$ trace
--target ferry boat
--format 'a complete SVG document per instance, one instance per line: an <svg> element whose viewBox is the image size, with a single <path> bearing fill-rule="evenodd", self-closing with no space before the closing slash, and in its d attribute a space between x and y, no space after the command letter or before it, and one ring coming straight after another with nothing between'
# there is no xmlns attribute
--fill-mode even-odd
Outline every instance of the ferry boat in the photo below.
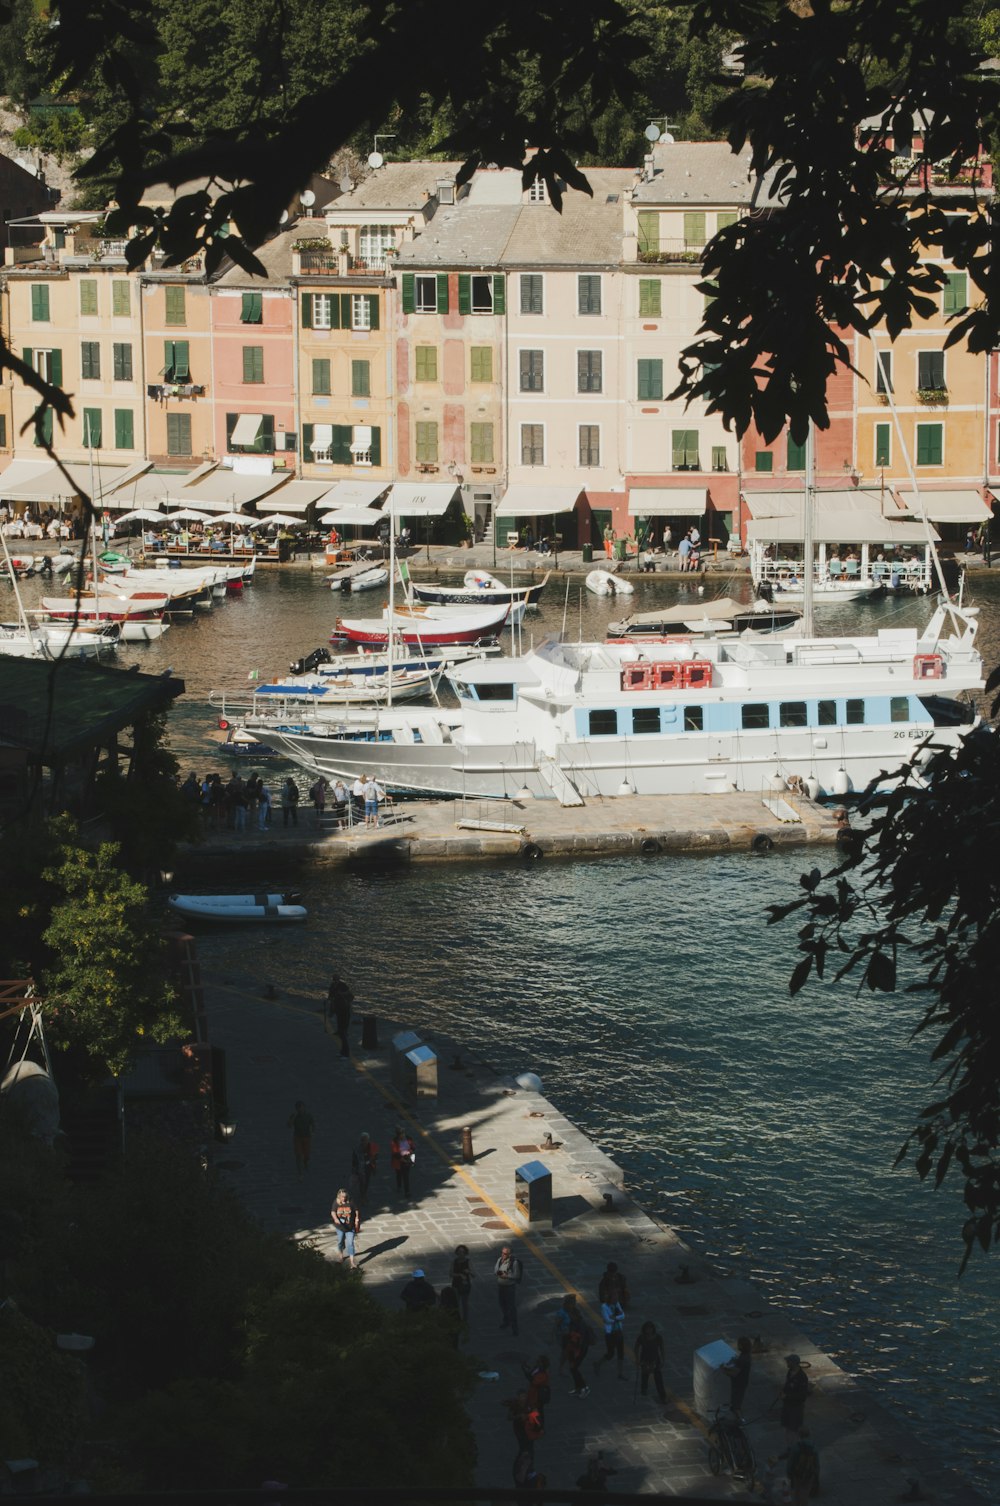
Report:
<svg viewBox="0 0 1000 1506"><path fill-rule="evenodd" d="M859 792L880 776L886 784L914 751L956 743L977 720L974 707L959 698L984 688L975 610L942 603L924 629L884 629L871 636L712 639L620 644L546 642L523 658L503 658L456 666L447 676L459 699L459 709L376 713L365 728L350 724L269 731L269 739L307 769L350 779L373 768L392 787L439 794L503 797L525 788L534 796L574 804L596 796L762 791L776 778L795 776L813 797Z"/></svg>

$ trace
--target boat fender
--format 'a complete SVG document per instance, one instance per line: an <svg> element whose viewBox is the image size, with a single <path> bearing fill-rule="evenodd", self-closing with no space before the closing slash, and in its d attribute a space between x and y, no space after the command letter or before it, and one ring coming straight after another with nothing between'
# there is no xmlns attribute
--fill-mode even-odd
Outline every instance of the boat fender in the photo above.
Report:
<svg viewBox="0 0 1000 1506"><path fill-rule="evenodd" d="M764 833L758 833L753 838L751 844L751 849L754 854L759 855L765 855L769 853L773 850L774 844L772 838L768 835Z"/></svg>
<svg viewBox="0 0 1000 1506"><path fill-rule="evenodd" d="M221 716L218 721L218 726L219 730L229 730L229 724L228 720Z"/></svg>
<svg viewBox="0 0 1000 1506"><path fill-rule="evenodd" d="M543 855L541 847L537 844L533 842L526 842L521 846L520 854L523 858L529 861L538 861Z"/></svg>
<svg viewBox="0 0 1000 1506"><path fill-rule="evenodd" d="M645 837L640 843L640 851L646 855L651 855L659 853L660 849L660 844L654 837Z"/></svg>

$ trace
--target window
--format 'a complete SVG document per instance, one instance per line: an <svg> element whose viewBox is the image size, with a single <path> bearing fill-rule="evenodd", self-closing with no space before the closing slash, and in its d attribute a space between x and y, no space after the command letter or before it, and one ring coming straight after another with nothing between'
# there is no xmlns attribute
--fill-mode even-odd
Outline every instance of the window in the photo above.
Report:
<svg viewBox="0 0 1000 1506"><path fill-rule="evenodd" d="M417 312L437 312L437 277L416 277L415 283L416 299L415 308Z"/></svg>
<svg viewBox="0 0 1000 1506"><path fill-rule="evenodd" d="M131 312L130 299L130 283L125 279L113 279L112 284L112 312L114 317L129 317Z"/></svg>
<svg viewBox="0 0 1000 1506"><path fill-rule="evenodd" d="M273 414L254 415L235 413L226 413L226 450L234 454L273 454L275 450L275 431Z"/></svg>
<svg viewBox="0 0 1000 1506"><path fill-rule="evenodd" d="M579 463L581 467L600 466L600 427L596 425L580 425L578 429L579 439L578 443Z"/></svg>
<svg viewBox="0 0 1000 1506"><path fill-rule="evenodd" d="M704 720L704 707L694 705L690 706L684 705L684 731L702 731Z"/></svg>
<svg viewBox="0 0 1000 1506"><path fill-rule="evenodd" d="M788 472L804 472L806 468L806 444L796 442L789 433L787 440L786 468Z"/></svg>
<svg viewBox="0 0 1000 1506"><path fill-rule="evenodd" d="M902 722L908 722L911 718L909 696L892 696L890 700L890 720L895 723Z"/></svg>
<svg viewBox="0 0 1000 1506"><path fill-rule="evenodd" d="M100 343L91 341L83 341L81 345L81 376L83 380L100 380Z"/></svg>
<svg viewBox="0 0 1000 1506"><path fill-rule="evenodd" d="M448 274L424 275L404 273L402 277L402 310L404 314L413 313L447 313L449 309Z"/></svg>
<svg viewBox="0 0 1000 1506"><path fill-rule="evenodd" d="M350 327L355 330L366 330L378 327L378 321L372 317L372 305L378 301L372 295L354 294L351 298L351 322Z"/></svg>
<svg viewBox="0 0 1000 1506"><path fill-rule="evenodd" d="M417 346L415 350L415 381L420 382L436 382L438 378L437 348L433 346Z"/></svg>
<svg viewBox="0 0 1000 1506"><path fill-rule="evenodd" d="M660 278L639 279L639 317L661 317L662 309L661 292L662 286Z"/></svg>
<svg viewBox="0 0 1000 1506"><path fill-rule="evenodd" d="M115 449L134 449L134 416L132 410L114 410L115 438Z"/></svg>
<svg viewBox="0 0 1000 1506"><path fill-rule="evenodd" d="M186 309L185 290L184 286L173 285L165 287L165 324L174 326L186 324Z"/></svg>
<svg viewBox="0 0 1000 1506"><path fill-rule="evenodd" d="M702 211L684 212L684 235L685 249L699 249L704 247L706 243L706 214Z"/></svg>
<svg viewBox="0 0 1000 1506"><path fill-rule="evenodd" d="M130 343L114 342L113 347L113 380L118 381L131 381L133 377L132 348Z"/></svg>
<svg viewBox="0 0 1000 1506"><path fill-rule="evenodd" d="M720 211L716 217L717 231L730 227L737 223L739 217L736 211Z"/></svg>
<svg viewBox="0 0 1000 1506"><path fill-rule="evenodd" d="M421 463L436 463L438 459L438 423L433 421L416 422L415 429L416 451L416 462Z"/></svg>
<svg viewBox="0 0 1000 1506"><path fill-rule="evenodd" d="M916 465L941 465L943 461L943 424L921 424L917 423L916 428L917 446Z"/></svg>
<svg viewBox="0 0 1000 1506"><path fill-rule="evenodd" d="M672 466L673 470L700 470L699 438L697 430L673 430L671 438Z"/></svg>
<svg viewBox="0 0 1000 1506"><path fill-rule="evenodd" d="M242 294L241 322L245 324L262 324L262 294L258 292L247 292Z"/></svg>
<svg viewBox="0 0 1000 1506"><path fill-rule="evenodd" d="M886 467L891 465L891 440L892 426L888 423L878 423L874 426L875 438L875 467Z"/></svg>
<svg viewBox="0 0 1000 1506"><path fill-rule="evenodd" d="M663 379L662 375L663 363L661 359L639 359L637 365L637 395L639 400L661 400L663 396Z"/></svg>
<svg viewBox="0 0 1000 1506"><path fill-rule="evenodd" d="M48 286L34 283L31 287L31 317L33 322L50 322L50 303Z"/></svg>
<svg viewBox="0 0 1000 1506"><path fill-rule="evenodd" d="M759 473L772 473L773 469L773 454L769 451L757 451L755 455L755 471Z"/></svg>
<svg viewBox="0 0 1000 1506"><path fill-rule="evenodd" d="M350 466L381 466L381 432L379 427L319 424L306 424L302 428L302 455L314 462Z"/></svg>
<svg viewBox="0 0 1000 1506"><path fill-rule="evenodd" d="M660 733L660 708L639 708L632 711L632 731L635 735Z"/></svg>
<svg viewBox="0 0 1000 1506"><path fill-rule="evenodd" d="M102 441L102 418L100 409L84 408L82 416L83 420L82 433L84 446L88 448L100 448Z"/></svg>
<svg viewBox="0 0 1000 1506"><path fill-rule="evenodd" d="M471 347L470 358L470 380L474 383L492 383L493 375L492 348L488 347Z"/></svg>
<svg viewBox="0 0 1000 1506"><path fill-rule="evenodd" d="M0 448L7 448L7 430L6 415L0 413Z"/></svg>
<svg viewBox="0 0 1000 1506"><path fill-rule="evenodd" d="M757 704L745 704L742 708L742 728L749 730L757 730L766 729L770 726L769 707L765 702Z"/></svg>
<svg viewBox="0 0 1000 1506"><path fill-rule="evenodd" d="M613 710L594 710L589 713L589 731L591 736L617 735L617 722L617 712Z"/></svg>
<svg viewBox="0 0 1000 1506"><path fill-rule="evenodd" d="M849 725L856 725L863 724L865 719L863 699L857 699L851 698L846 701L845 714L845 722Z"/></svg>
<svg viewBox="0 0 1000 1506"><path fill-rule="evenodd" d="M892 373L892 352L879 350L876 359L876 374L875 389L877 393L890 394L894 392Z"/></svg>
<svg viewBox="0 0 1000 1506"><path fill-rule="evenodd" d="M505 313L505 282L502 274L460 274L458 278L458 308L460 314L492 314L501 315Z"/></svg>
<svg viewBox="0 0 1000 1506"><path fill-rule="evenodd" d="M528 191L528 202L533 203L544 203L548 202L546 185L544 179L536 175L531 184Z"/></svg>
<svg viewBox="0 0 1000 1506"><path fill-rule="evenodd" d="M828 726L837 724L836 700L823 699L818 702L817 715L817 721L819 726Z"/></svg>
<svg viewBox="0 0 1000 1506"><path fill-rule="evenodd" d="M25 348L23 352L23 358L26 364L30 366L45 380L57 385L62 385L62 351L57 349L35 349Z"/></svg>
<svg viewBox="0 0 1000 1506"><path fill-rule="evenodd" d="M781 703L779 710L779 723L781 727L792 727L799 728L808 726L807 707L806 702L797 702Z"/></svg>
<svg viewBox="0 0 1000 1506"><path fill-rule="evenodd" d="M520 311L522 315L540 315L544 313L543 290L543 279L541 274L520 274Z"/></svg>
<svg viewBox="0 0 1000 1506"><path fill-rule="evenodd" d="M519 378L520 392L540 392L544 390L544 356L542 351L536 350L521 350L519 354Z"/></svg>
<svg viewBox="0 0 1000 1506"><path fill-rule="evenodd" d="M637 215L638 229L638 246L639 254L658 254L660 250L660 227L658 211L638 211Z"/></svg>
<svg viewBox="0 0 1000 1506"><path fill-rule="evenodd" d="M311 313L311 325L306 327L312 327L318 329L329 329L333 327L332 320L333 296L326 294L307 294L302 296L304 304L306 299L310 299Z"/></svg>
<svg viewBox="0 0 1000 1506"><path fill-rule="evenodd" d="M894 155L904 158L913 158L913 135L912 131L899 130L893 129L893 149Z"/></svg>
<svg viewBox="0 0 1000 1506"><path fill-rule="evenodd" d="M191 414L179 413L167 413L167 456L190 456L192 452L191 427Z"/></svg>
<svg viewBox="0 0 1000 1506"><path fill-rule="evenodd" d="M470 424L470 451L472 464L494 464L494 427L492 423L479 422Z"/></svg>
<svg viewBox="0 0 1000 1506"><path fill-rule="evenodd" d="M317 395L331 395L331 361L326 358L314 358L311 363L312 369L312 394Z"/></svg>
<svg viewBox="0 0 1000 1506"><path fill-rule="evenodd" d="M603 386L603 352L595 350L581 350L577 352L578 386L578 393L601 393Z"/></svg>
<svg viewBox="0 0 1000 1506"><path fill-rule="evenodd" d="M359 234L359 258L365 268L380 271L385 269L391 256L395 249L395 232L392 226L376 225L361 226Z"/></svg>
<svg viewBox="0 0 1000 1506"><path fill-rule="evenodd" d="M923 391L940 391L945 389L945 359L943 351L927 351L917 353L917 388Z"/></svg>
<svg viewBox="0 0 1000 1506"><path fill-rule="evenodd" d="M539 466L544 465L544 426L540 424L521 424L521 463L526 466Z"/></svg>
<svg viewBox="0 0 1000 1506"><path fill-rule="evenodd" d="M96 316L98 312L98 285L96 279L82 279L79 285L80 301L80 315L85 316Z"/></svg>
<svg viewBox="0 0 1000 1506"><path fill-rule="evenodd" d="M579 274L578 279L578 313L582 315L600 315L602 311L601 284L601 275L589 274Z"/></svg>
<svg viewBox="0 0 1000 1506"><path fill-rule="evenodd" d="M189 355L189 341L166 341L164 348L164 368L162 374L166 383L178 383L188 381L190 376Z"/></svg>
<svg viewBox="0 0 1000 1506"><path fill-rule="evenodd" d="M37 446L44 444L51 446L53 438L53 412L50 407L42 413L40 425L33 425L33 443Z"/></svg>
<svg viewBox="0 0 1000 1506"><path fill-rule="evenodd" d="M366 360L351 360L351 396L369 398L371 394L370 377L370 362Z"/></svg>
<svg viewBox="0 0 1000 1506"><path fill-rule="evenodd" d="M248 384L264 384L264 347L250 346L242 348L243 376L243 383Z"/></svg>
<svg viewBox="0 0 1000 1506"><path fill-rule="evenodd" d="M968 300L967 285L967 277L965 273L952 272L945 274L945 284L943 290L943 315L948 316L958 314L966 308Z"/></svg>
<svg viewBox="0 0 1000 1506"><path fill-rule="evenodd" d="M724 472L728 471L728 462L727 451L725 445L711 447L711 466L713 472Z"/></svg>

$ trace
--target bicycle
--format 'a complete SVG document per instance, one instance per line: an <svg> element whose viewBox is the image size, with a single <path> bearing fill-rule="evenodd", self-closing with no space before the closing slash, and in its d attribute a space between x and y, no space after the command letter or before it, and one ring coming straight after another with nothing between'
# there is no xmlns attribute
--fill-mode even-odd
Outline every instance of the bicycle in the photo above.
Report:
<svg viewBox="0 0 1000 1506"><path fill-rule="evenodd" d="M749 1491L753 1491L756 1479L756 1458L754 1450L740 1417L729 1408L718 1408L708 1432L709 1455L708 1462L713 1475L719 1475L725 1466L734 1477L744 1481Z"/></svg>

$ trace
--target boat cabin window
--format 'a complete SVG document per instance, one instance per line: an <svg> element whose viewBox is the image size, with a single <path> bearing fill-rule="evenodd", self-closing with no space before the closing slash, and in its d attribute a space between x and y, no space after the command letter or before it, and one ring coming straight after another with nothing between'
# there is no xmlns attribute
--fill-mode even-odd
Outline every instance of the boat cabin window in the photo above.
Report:
<svg viewBox="0 0 1000 1506"><path fill-rule="evenodd" d="M474 689L479 702L490 701L511 701L515 699L515 686L511 683L471 682L470 688Z"/></svg>
<svg viewBox="0 0 1000 1506"><path fill-rule="evenodd" d="M890 718L892 722L908 722L911 718L909 696L895 696L890 698Z"/></svg>
<svg viewBox="0 0 1000 1506"><path fill-rule="evenodd" d="M742 709L742 728L750 730L768 729L770 722L769 714L770 708L766 703L745 704Z"/></svg>
<svg viewBox="0 0 1000 1506"><path fill-rule="evenodd" d="M613 710L594 710L589 713L589 731L592 736L605 735L616 735L618 730L617 721L617 712Z"/></svg>
<svg viewBox="0 0 1000 1506"><path fill-rule="evenodd" d="M836 701L823 699L818 702L818 715L817 717L818 725L823 726L836 725L837 721Z"/></svg>
<svg viewBox="0 0 1000 1506"><path fill-rule="evenodd" d="M702 731L704 724L704 707L695 705L685 705L684 710L684 731Z"/></svg>
<svg viewBox="0 0 1000 1506"><path fill-rule="evenodd" d="M805 727L808 723L806 702L790 702L780 704L780 726L785 727Z"/></svg>
<svg viewBox="0 0 1000 1506"><path fill-rule="evenodd" d="M634 734L660 733L661 728L659 708L639 708L632 711L632 730Z"/></svg>
<svg viewBox="0 0 1000 1506"><path fill-rule="evenodd" d="M858 724L863 724L865 719L864 712L864 703L863 699L850 698L846 702L846 715L845 720L847 725Z"/></svg>

